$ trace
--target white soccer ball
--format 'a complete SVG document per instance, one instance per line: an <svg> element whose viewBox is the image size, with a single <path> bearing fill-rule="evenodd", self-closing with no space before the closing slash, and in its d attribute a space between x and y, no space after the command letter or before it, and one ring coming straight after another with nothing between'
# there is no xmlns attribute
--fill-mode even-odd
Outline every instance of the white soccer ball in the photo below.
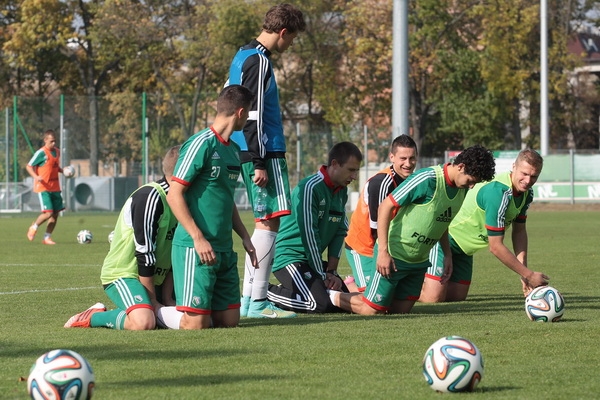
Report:
<svg viewBox="0 0 600 400"><path fill-rule="evenodd" d="M78 232L77 237L77 242L80 244L88 244L92 242L93 237L92 233L88 230L82 230Z"/></svg>
<svg viewBox="0 0 600 400"><path fill-rule="evenodd" d="M66 178L70 178L74 176L75 174L75 169L73 166L69 165L63 168L63 174Z"/></svg>
<svg viewBox="0 0 600 400"><path fill-rule="evenodd" d="M450 336L439 339L428 348L423 360L423 374L427 382L433 390L440 392L470 392L474 390L483 377L484 365L481 353L477 347L470 341L460 336Z"/></svg>
<svg viewBox="0 0 600 400"><path fill-rule="evenodd" d="M112 243L114 236L115 233L114 230L110 232L108 236L108 242L111 243Z"/></svg>
<svg viewBox="0 0 600 400"><path fill-rule="evenodd" d="M536 288L530 292L525 301L525 311L530 320L538 322L556 322L560 320L563 315L565 306L564 299L560 292L556 289L550 286L544 286Z"/></svg>
<svg viewBox="0 0 600 400"><path fill-rule="evenodd" d="M28 392L32 399L45 400L64 400L91 399L95 382L95 377L89 362L79 354L71 350L58 349L50 351L38 358L31 368L27 383Z"/></svg>

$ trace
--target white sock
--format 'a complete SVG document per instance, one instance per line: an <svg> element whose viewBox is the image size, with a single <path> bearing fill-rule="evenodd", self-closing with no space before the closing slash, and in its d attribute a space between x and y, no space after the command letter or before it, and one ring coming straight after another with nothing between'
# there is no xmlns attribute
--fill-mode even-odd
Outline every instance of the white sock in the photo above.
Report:
<svg viewBox="0 0 600 400"><path fill-rule="evenodd" d="M342 292L330 289L327 290L331 301L334 306L339 307L339 296Z"/></svg>
<svg viewBox="0 0 600 400"><path fill-rule="evenodd" d="M183 315L183 312L177 311L175 306L171 306L160 307L156 314L157 325L163 328L179 329L181 319Z"/></svg>
<svg viewBox="0 0 600 400"><path fill-rule="evenodd" d="M251 287L251 298L254 300L267 298L268 286L272 268L272 263L274 255L277 232L268 231L268 230L255 229L252 238L252 242L255 247L259 268L255 270L249 263L249 258L247 258L246 272L249 268L254 269L253 280Z"/></svg>

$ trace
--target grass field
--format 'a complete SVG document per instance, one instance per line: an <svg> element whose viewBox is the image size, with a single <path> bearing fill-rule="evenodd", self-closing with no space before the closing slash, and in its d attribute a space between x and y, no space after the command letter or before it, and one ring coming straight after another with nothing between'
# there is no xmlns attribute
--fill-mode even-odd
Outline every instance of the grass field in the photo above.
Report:
<svg viewBox="0 0 600 400"><path fill-rule="evenodd" d="M99 283L99 268L108 248L107 237L116 219L116 214L68 214L60 219L54 238L58 245L50 247L26 241L25 232L35 215L0 215L0 399L27 399L25 379L35 358L51 349L65 348L77 351L91 362L96 376L95 399L436 399L463 395L437 394L427 386L421 372L422 358L429 345L444 335L460 335L472 340L482 352L485 363L484 377L476 392L466 395L471 399L590 399L599 397L600 383L595 369L600 358L600 291L599 211L573 212L531 211L528 222L530 267L549 274L552 284L563 293L566 303L563 321L556 323L533 323L526 318L518 277L501 265L486 251L478 252L470 296L466 302L436 305L417 304L410 315L367 317L352 315L304 315L288 320L268 320L242 319L239 328L192 332L163 330L144 332L115 331L106 329L63 329L63 324L72 315L99 301L110 304ZM85 228L95 233L92 245L78 245L75 240L76 232ZM348 274L347 264L343 259L341 270ZM251 226L248 214L244 214L245 221Z"/></svg>

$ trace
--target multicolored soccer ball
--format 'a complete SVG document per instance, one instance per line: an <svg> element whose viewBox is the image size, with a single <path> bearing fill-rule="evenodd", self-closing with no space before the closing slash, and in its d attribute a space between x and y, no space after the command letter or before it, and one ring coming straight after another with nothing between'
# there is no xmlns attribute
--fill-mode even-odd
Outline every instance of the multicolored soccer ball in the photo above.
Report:
<svg viewBox="0 0 600 400"><path fill-rule="evenodd" d="M92 233L88 230L82 230L78 232L77 237L77 242L80 244L88 244L92 242L93 237Z"/></svg>
<svg viewBox="0 0 600 400"><path fill-rule="evenodd" d="M58 349L50 351L38 358L31 368L27 383L28 392L32 399L41 400L76 400L91 399L95 382L95 377L91 367L87 360L79 354L71 350Z"/></svg>
<svg viewBox="0 0 600 400"><path fill-rule="evenodd" d="M428 349L423 360L423 374L427 382L433 390L440 392L470 392L474 390L483 377L484 365L481 353L477 347L470 341L460 336L449 336L440 339L431 345Z"/></svg>
<svg viewBox="0 0 600 400"><path fill-rule="evenodd" d="M63 175L67 178L72 178L75 174L75 168L72 166L68 165L63 168Z"/></svg>
<svg viewBox="0 0 600 400"><path fill-rule="evenodd" d="M538 322L556 322L560 320L564 313L564 306L565 308L564 298L558 290L550 286L544 286L536 288L530 292L525 301L525 311L530 320Z"/></svg>

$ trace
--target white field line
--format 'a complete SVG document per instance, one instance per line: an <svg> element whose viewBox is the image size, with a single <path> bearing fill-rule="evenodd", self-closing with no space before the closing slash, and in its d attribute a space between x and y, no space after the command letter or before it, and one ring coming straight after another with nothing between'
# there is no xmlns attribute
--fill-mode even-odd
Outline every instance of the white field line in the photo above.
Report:
<svg viewBox="0 0 600 400"><path fill-rule="evenodd" d="M32 293L55 292L72 291L83 290L98 289L102 286L93 286L91 287L77 287L67 288L45 289L38 289L18 291L4 292L0 292L0 295L5 295L28 294Z"/></svg>

